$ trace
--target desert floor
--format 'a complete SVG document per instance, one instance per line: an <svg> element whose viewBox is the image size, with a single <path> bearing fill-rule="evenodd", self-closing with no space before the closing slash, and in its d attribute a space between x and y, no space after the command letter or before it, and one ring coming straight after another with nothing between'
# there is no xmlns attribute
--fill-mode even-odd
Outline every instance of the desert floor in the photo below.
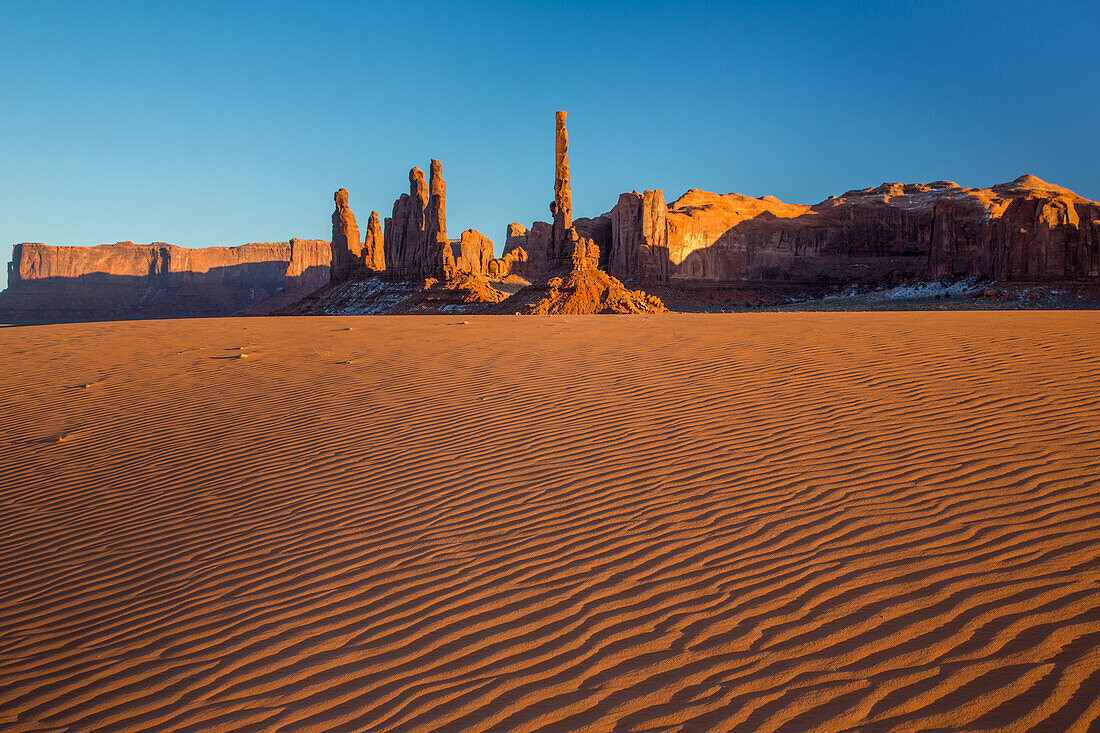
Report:
<svg viewBox="0 0 1100 733"><path fill-rule="evenodd" d="M781 313L586 317L411 317L226 319L0 327L0 729L7 731L417 730L664 731L1097 730L1100 713L1100 312Z"/></svg>

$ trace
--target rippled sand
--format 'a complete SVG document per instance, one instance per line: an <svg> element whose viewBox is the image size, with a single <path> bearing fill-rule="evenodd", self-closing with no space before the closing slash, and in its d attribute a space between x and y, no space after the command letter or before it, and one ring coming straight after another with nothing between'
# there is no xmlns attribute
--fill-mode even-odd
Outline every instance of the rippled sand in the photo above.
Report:
<svg viewBox="0 0 1100 733"><path fill-rule="evenodd" d="M686 731L1096 730L1100 715L1100 319L1096 312L778 313L625 317L426 317L228 319L0 328L0 729L7 731L415 730Z"/></svg>

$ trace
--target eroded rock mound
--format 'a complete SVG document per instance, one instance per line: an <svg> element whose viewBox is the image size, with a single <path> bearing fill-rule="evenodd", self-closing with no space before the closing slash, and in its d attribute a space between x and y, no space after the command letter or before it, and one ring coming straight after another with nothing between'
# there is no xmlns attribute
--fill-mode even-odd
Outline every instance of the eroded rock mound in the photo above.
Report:
<svg viewBox="0 0 1100 733"><path fill-rule="evenodd" d="M594 314L662 313L667 311L660 298L639 290L629 290L622 282L600 270L590 268L573 270L563 275L549 278L522 289L500 304L493 312L530 315L567 314L573 315Z"/></svg>

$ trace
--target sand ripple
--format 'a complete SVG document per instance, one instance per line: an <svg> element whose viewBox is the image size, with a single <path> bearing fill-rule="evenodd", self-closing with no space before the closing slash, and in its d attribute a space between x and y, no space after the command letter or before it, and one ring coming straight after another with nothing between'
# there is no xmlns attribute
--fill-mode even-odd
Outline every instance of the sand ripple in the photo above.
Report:
<svg viewBox="0 0 1100 733"><path fill-rule="evenodd" d="M234 319L0 328L0 729L13 731L410 730L533 731L1089 731L1100 723L1100 318L1090 312L965 312L541 318L482 317Z"/></svg>

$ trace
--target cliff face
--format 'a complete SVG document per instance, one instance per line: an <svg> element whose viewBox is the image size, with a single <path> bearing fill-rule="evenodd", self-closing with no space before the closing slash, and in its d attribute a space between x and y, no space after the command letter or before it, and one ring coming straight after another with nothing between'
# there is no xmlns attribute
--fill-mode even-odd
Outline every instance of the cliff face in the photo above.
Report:
<svg viewBox="0 0 1100 733"><path fill-rule="evenodd" d="M964 188L948 181L929 184L889 184L833 197L815 206L788 205L773 197L754 198L737 194L718 195L693 189L666 207L662 191L623 194L611 213L612 237L609 270L613 275L647 281L692 280L728 281L755 280L827 283L887 283L898 280L981 276L999 280L1059 280L1100 278L1100 205L1029 175L988 189Z"/></svg>
<svg viewBox="0 0 1100 733"><path fill-rule="evenodd" d="M247 244L242 246L187 249L165 244L137 245L130 243L84 247L51 246L33 243L16 244L9 268L9 288L0 294L0 317L11 320L91 319L230 315L243 309L260 307L260 301L300 297L328 282L331 253L329 241L292 239L288 242Z"/></svg>

